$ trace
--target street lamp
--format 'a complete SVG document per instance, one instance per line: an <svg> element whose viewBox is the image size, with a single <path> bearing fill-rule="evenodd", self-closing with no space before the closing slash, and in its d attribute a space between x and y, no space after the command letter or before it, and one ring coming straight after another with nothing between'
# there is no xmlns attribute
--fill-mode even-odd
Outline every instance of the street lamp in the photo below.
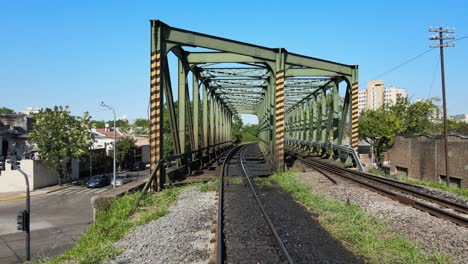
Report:
<svg viewBox="0 0 468 264"><path fill-rule="evenodd" d="M105 107L112 110L113 112L114 119L113 134L113 188L116 188L116 114L114 109L112 106L105 104L103 101L99 104L103 107Z"/></svg>

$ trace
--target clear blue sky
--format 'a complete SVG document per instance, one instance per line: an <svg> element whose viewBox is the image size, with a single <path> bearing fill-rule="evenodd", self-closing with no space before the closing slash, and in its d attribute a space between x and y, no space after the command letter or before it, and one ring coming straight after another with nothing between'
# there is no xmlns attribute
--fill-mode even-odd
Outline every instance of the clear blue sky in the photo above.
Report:
<svg viewBox="0 0 468 264"><path fill-rule="evenodd" d="M159 19L172 26L271 47L283 47L292 52L348 64L359 64L359 87L365 87L366 82L428 49L430 44L428 26L456 27L458 39L468 35L468 2L464 0L454 1L386 1L382 4L375 1L281 1L61 1L14 1L0 0L0 105L19 111L27 107L50 107L54 105L69 105L72 113L79 114L87 110L95 119L112 119L112 114L98 105L101 100L114 106L118 116L125 114L131 119L147 116L147 103L149 95L149 19ZM434 50L414 61L381 77L387 86L391 85L407 89L411 98L441 97L440 72L438 50ZM468 113L468 38L457 42L456 48L446 49L446 78L449 114Z"/></svg>

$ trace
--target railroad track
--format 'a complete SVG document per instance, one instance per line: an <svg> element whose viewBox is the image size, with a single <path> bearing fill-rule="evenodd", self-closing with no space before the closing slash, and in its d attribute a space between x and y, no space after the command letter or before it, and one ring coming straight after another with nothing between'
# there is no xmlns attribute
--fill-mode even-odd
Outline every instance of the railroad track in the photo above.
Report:
<svg viewBox="0 0 468 264"><path fill-rule="evenodd" d="M216 241L216 263L220 264L225 263L226 253L224 230L224 199L225 185L230 183L226 178L228 175L229 161L234 157L239 160L243 182L244 182L244 186L249 186L251 193L257 204L260 211L261 211L266 224L271 232L282 256L288 263L294 263L278 233L271 219L268 215L257 194L254 184L250 179L251 171L255 171L255 175L261 175L265 173L256 169L254 164L258 163L261 158L260 153L253 153L250 148L254 147L254 144L246 144L232 149L225 157L222 166L220 177L218 208L218 213Z"/></svg>
<svg viewBox="0 0 468 264"><path fill-rule="evenodd" d="M461 226L468 227L468 206L424 192L424 188L421 187L374 175L338 167L315 160L309 158L305 158L301 152L297 150L287 149L286 153L297 157L300 161L309 166L315 168L323 174L323 170L329 172L357 183L367 188L377 192L390 198L430 214L453 222Z"/></svg>

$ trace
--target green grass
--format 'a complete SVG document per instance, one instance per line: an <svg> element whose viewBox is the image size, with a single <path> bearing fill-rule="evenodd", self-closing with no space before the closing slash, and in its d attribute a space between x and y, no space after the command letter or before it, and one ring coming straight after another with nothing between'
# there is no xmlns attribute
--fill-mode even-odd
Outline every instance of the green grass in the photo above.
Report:
<svg viewBox="0 0 468 264"><path fill-rule="evenodd" d="M234 176L236 177L226 177L225 180L231 184L243 184L243 177L239 176Z"/></svg>
<svg viewBox="0 0 468 264"><path fill-rule="evenodd" d="M297 200L310 210L318 214L318 219L327 231L336 239L340 241L349 249L357 255L362 256L368 263L452 263L451 257L438 253L427 253L420 249L416 243L405 239L391 231L385 222L372 216L368 216L361 208L338 201L331 200L311 191L310 187L296 177L294 173L288 172L287 173L275 174L270 179L274 181Z"/></svg>
<svg viewBox="0 0 468 264"><path fill-rule="evenodd" d="M427 186L439 189L452 193L468 198L468 189L465 188L449 187L445 183L439 182L426 181L403 177L398 177L399 180L409 183L414 184L420 185Z"/></svg>
<svg viewBox="0 0 468 264"><path fill-rule="evenodd" d="M242 139L241 144L251 142L255 142L257 140L256 136L249 133L243 133L242 135Z"/></svg>
<svg viewBox="0 0 468 264"><path fill-rule="evenodd" d="M197 186L202 191L210 191L215 187L215 183L202 183L166 189L161 192L147 195L143 200L133 216L129 218L128 215L133 205L138 198L139 193L130 194L116 199L108 209L104 210L97 215L95 223L89 226L79 241L70 249L61 255L52 259L43 259L37 263L67 263L71 261L74 263L99 263L108 260L122 252L122 250L114 246L114 243L121 239L124 235L135 227L157 219L167 214L169 206L175 202L180 192L184 189L190 186Z"/></svg>
<svg viewBox="0 0 468 264"><path fill-rule="evenodd" d="M390 177L395 178L399 179L398 180L412 184L426 186L442 190L448 192L452 193L468 198L468 189L464 188L451 187L451 186L447 187L447 185L443 182L438 182L419 180L407 177L403 177L395 175L391 175ZM389 177L389 175L385 175L382 171L374 168L372 168L367 172L374 174Z"/></svg>

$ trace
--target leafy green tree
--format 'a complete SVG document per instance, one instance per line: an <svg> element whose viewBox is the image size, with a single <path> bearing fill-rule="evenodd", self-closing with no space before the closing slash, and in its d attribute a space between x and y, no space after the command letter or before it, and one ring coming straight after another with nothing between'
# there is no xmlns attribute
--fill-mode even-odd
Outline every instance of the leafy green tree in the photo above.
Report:
<svg viewBox="0 0 468 264"><path fill-rule="evenodd" d="M359 137L373 146L373 151L378 163L380 164L383 158L383 153L389 149L396 135L404 131L403 121L393 112L382 108L381 109L364 111L359 118Z"/></svg>
<svg viewBox="0 0 468 264"><path fill-rule="evenodd" d="M149 124L150 124L149 120L144 118L137 118L134 122L133 126L144 127L148 127L149 129Z"/></svg>
<svg viewBox="0 0 468 264"><path fill-rule="evenodd" d="M0 114L13 114L14 112L15 111L11 109L6 107L0 107Z"/></svg>
<svg viewBox="0 0 468 264"><path fill-rule="evenodd" d="M243 126L242 131L242 142L251 142L256 140L256 137L258 129L258 125L256 124L247 124Z"/></svg>
<svg viewBox="0 0 468 264"><path fill-rule="evenodd" d="M133 125L133 129L135 133L135 134L144 135L149 135L149 125L150 123L148 119L141 118L137 118L134 122Z"/></svg>
<svg viewBox="0 0 468 264"><path fill-rule="evenodd" d="M71 164L72 157L80 157L87 154L92 143L90 137L89 129L90 129L89 123L90 117L86 111L82 117L75 117L71 116L67 106L56 106L52 109L48 108L39 110L34 116L35 123L31 132L28 136L31 142L35 144L42 159L48 161L48 165L58 173L58 184L62 185L62 180L69 176L71 166L66 164Z"/></svg>
<svg viewBox="0 0 468 264"><path fill-rule="evenodd" d="M116 144L116 158L119 165L121 171L123 168L125 163L127 163L132 160L132 156L137 146L136 145L136 140L133 139L129 137L122 137L117 139Z"/></svg>
<svg viewBox="0 0 468 264"><path fill-rule="evenodd" d="M449 118L448 123L448 127L449 133L453 134L468 135L468 123L462 122L463 121L451 120ZM443 123L440 123L441 128L440 129L441 132L443 129Z"/></svg>
<svg viewBox="0 0 468 264"><path fill-rule="evenodd" d="M242 131L243 123L241 118L239 115L235 114L232 119L232 129L231 127L232 135L232 141L234 145L238 145L242 140Z"/></svg>
<svg viewBox="0 0 468 264"><path fill-rule="evenodd" d="M418 101L412 104L410 103L409 99L405 98L389 108L391 112L392 112L402 120L404 129L401 134L413 135L433 133L435 125L432 121L432 117L438 109L434 102L436 98Z"/></svg>
<svg viewBox="0 0 468 264"><path fill-rule="evenodd" d="M416 135L430 133L434 130L435 124L431 121L433 115L437 109L434 103L435 99L422 100L411 104L409 99L400 100L393 106L387 107L383 107L377 110L372 110L364 111L359 118L359 137L373 146L375 156L379 165L382 161L383 157L383 153L389 149L393 143L394 139L397 135Z"/></svg>
<svg viewBox="0 0 468 264"><path fill-rule="evenodd" d="M101 128L105 128L105 121L99 120L91 120L90 123L90 127Z"/></svg>

